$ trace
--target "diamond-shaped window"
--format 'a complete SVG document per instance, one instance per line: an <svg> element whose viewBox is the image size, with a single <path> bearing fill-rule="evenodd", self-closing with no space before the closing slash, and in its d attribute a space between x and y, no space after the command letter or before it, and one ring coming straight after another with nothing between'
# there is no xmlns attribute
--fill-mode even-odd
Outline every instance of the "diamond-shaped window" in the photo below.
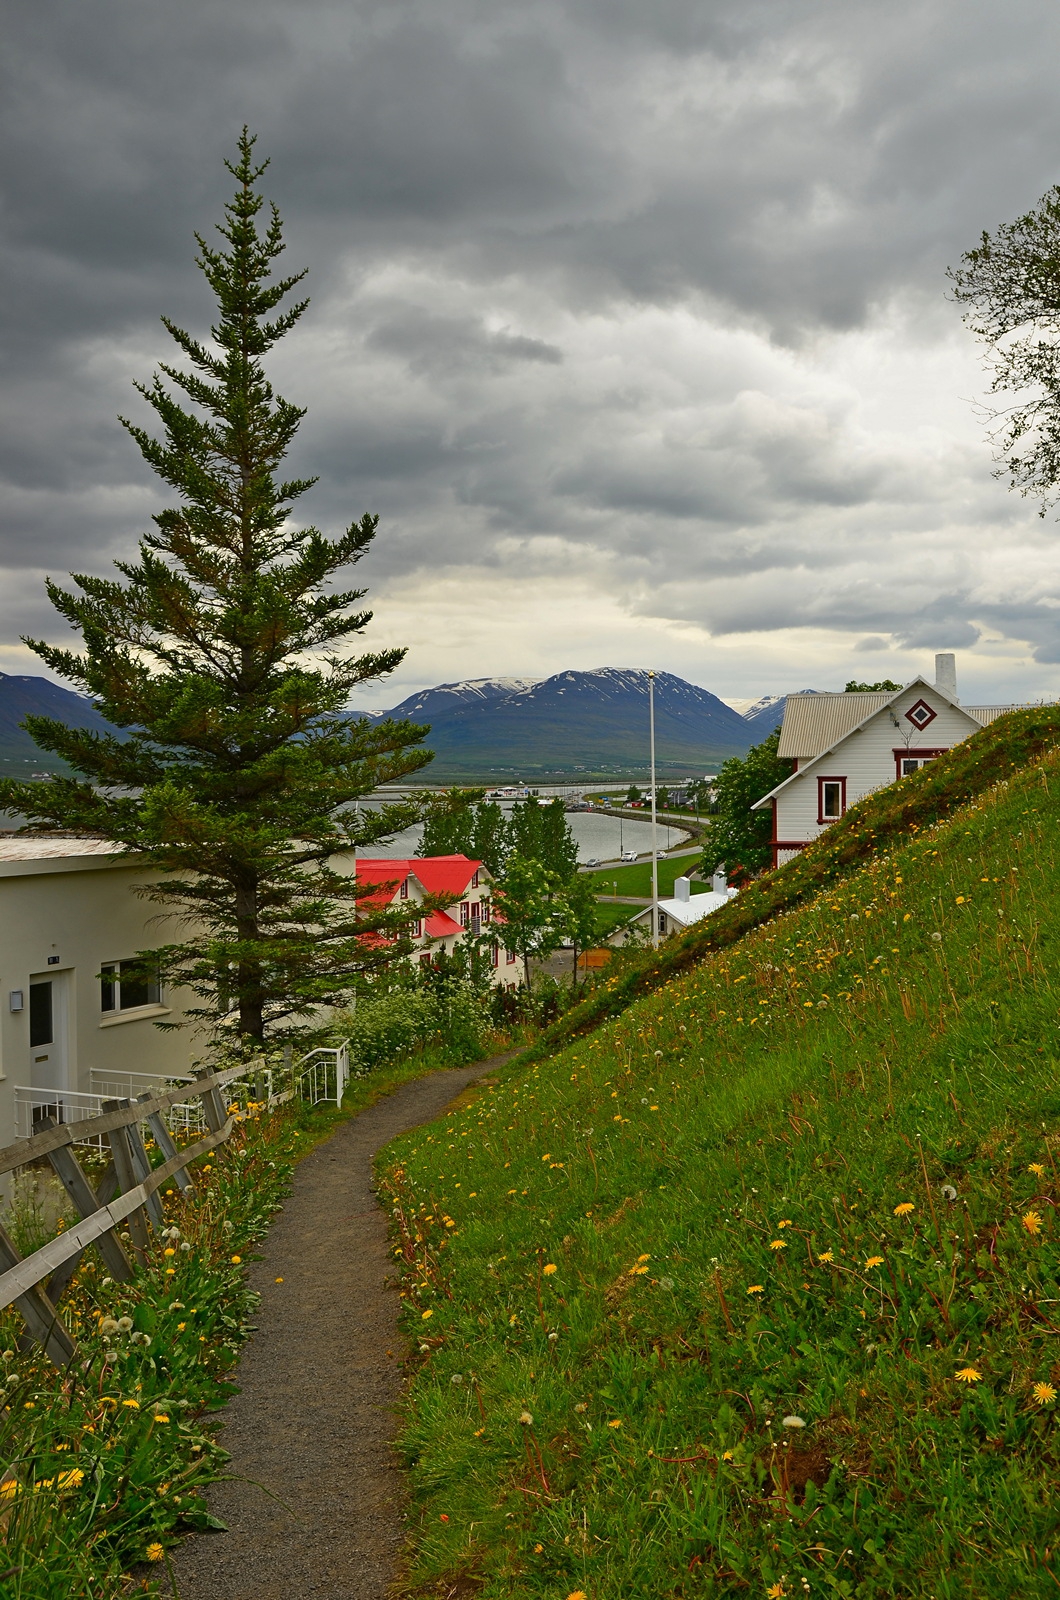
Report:
<svg viewBox="0 0 1060 1600"><path fill-rule="evenodd" d="M905 714L906 718L919 730L923 730L935 719L937 714L933 708L920 698Z"/></svg>

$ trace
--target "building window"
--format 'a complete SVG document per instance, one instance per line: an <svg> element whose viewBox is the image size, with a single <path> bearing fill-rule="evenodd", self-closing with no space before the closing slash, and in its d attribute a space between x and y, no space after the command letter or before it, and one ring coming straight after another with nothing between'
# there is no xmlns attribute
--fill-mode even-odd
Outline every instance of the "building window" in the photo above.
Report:
<svg viewBox="0 0 1060 1600"><path fill-rule="evenodd" d="M905 713L906 720L910 721L918 730L923 730L936 719L937 713L921 698L911 707Z"/></svg>
<svg viewBox="0 0 1060 1600"><path fill-rule="evenodd" d="M146 975L138 963L128 961L104 964L101 969L101 1011L106 1012L122 1011L161 1003L161 986L158 977Z"/></svg>
<svg viewBox="0 0 1060 1600"><path fill-rule="evenodd" d="M477 889L480 885L480 875L477 869L473 876L471 886Z"/></svg>
<svg viewBox="0 0 1060 1600"><path fill-rule="evenodd" d="M399 893L399 898L402 900L407 900L409 896L408 879L406 878L401 881Z"/></svg>
<svg viewBox="0 0 1060 1600"><path fill-rule="evenodd" d="M497 942L493 942L491 946L491 963L494 968L499 967L499 946Z"/></svg>
<svg viewBox="0 0 1060 1600"><path fill-rule="evenodd" d="M818 782L818 824L823 825L838 819L844 814L846 807L846 777L831 778L819 777Z"/></svg>
<svg viewBox="0 0 1060 1600"><path fill-rule="evenodd" d="M411 925L411 936L414 938L419 938L422 933L422 919L416 919Z"/></svg>
<svg viewBox="0 0 1060 1600"><path fill-rule="evenodd" d="M506 953L507 964L514 964L516 960L516 952L509 948Z"/></svg>
<svg viewBox="0 0 1060 1600"><path fill-rule="evenodd" d="M489 924L491 920L491 903L488 899L481 902L481 921L484 926Z"/></svg>
<svg viewBox="0 0 1060 1600"><path fill-rule="evenodd" d="M465 901L460 903L460 922L462 927L468 927L470 920L470 906L469 902Z"/></svg>
<svg viewBox="0 0 1060 1600"><path fill-rule="evenodd" d="M909 776L947 752L944 748L935 749L916 748L895 748L893 752L896 766L896 779Z"/></svg>

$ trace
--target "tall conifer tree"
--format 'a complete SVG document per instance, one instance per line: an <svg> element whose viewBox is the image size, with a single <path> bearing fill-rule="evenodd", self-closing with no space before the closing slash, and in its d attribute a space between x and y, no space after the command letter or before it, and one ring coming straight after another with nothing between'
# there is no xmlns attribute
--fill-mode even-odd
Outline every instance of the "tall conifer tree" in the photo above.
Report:
<svg viewBox="0 0 1060 1600"><path fill-rule="evenodd" d="M202 1002L192 1013L257 1047L269 1031L290 1031L346 997L356 973L394 953L394 945L363 937L374 928L400 938L402 920L386 912L358 918L352 879L336 869L335 854L377 839L410 821L410 809L351 810L355 799L415 771L431 759L420 743L427 729L402 722L370 725L344 710L355 687L394 671L404 650L352 655L345 649L372 618L358 607L366 591L334 586L338 575L365 555L379 519L366 515L335 539L291 521L293 503L315 480L280 480L277 475L305 412L273 393L263 359L304 313L306 299L282 306L305 274L275 278L273 266L283 250L281 219L274 205L264 217L252 139L244 128L237 163L226 163L237 184L214 247L197 234L198 261L219 307L209 344L162 318L191 370L166 365L140 392L161 422L161 439L121 419L155 473L176 492L177 504L158 513L135 562L119 562L117 579L73 574L74 591L47 584L51 601L84 640L83 653L26 640L51 669L84 689L123 736L93 734L36 716L25 724L39 746L64 758L76 775L31 783L0 782L0 806L25 813L36 827L69 829L115 841L161 873L142 890L185 924L183 937L152 953L169 983L189 986Z"/></svg>

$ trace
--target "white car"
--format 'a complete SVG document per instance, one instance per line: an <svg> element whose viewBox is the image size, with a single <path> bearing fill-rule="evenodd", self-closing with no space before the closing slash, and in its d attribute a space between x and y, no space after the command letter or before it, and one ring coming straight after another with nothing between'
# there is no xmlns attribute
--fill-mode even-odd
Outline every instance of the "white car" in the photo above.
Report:
<svg viewBox="0 0 1060 1600"><path fill-rule="evenodd" d="M635 863L638 859L638 852L634 851L623 851L621 857L622 862L627 863Z"/></svg>

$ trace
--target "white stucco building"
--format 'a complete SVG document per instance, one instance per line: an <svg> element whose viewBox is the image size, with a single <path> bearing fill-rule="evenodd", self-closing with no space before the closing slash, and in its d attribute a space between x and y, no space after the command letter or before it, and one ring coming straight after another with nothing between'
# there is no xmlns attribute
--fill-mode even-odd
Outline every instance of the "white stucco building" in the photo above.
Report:
<svg viewBox="0 0 1060 1600"><path fill-rule="evenodd" d="M180 1016L186 996L169 994L122 969L138 951L164 942L168 935L157 906L132 891L149 876L143 867L118 856L116 846L97 840L0 836L0 1145L32 1131L34 1108L54 1111L66 1096L72 1111L81 1096L121 1096L139 1092L161 1076L187 1075L203 1043L192 1028L163 1033L153 1023Z"/></svg>
<svg viewBox="0 0 1060 1600"><path fill-rule="evenodd" d="M934 683L919 676L899 691L880 693L859 692L794 695L787 698L777 756L795 761L795 772L755 804L752 810L773 809L773 866L791 859L860 798L918 770L1007 711L1015 709L1014 705L963 707L958 700L954 655L938 654Z"/></svg>

